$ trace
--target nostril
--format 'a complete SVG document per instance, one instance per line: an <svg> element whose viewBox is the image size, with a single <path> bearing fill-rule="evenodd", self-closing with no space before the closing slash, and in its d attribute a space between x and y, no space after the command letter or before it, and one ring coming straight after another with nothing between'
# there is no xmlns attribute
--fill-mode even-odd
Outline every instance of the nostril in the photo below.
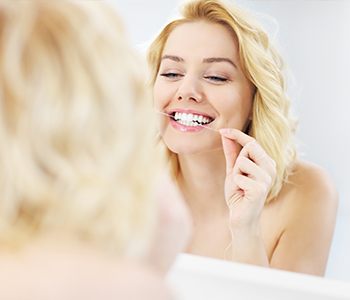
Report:
<svg viewBox="0 0 350 300"><path fill-rule="evenodd" d="M177 100L180 101L186 100L189 101L201 102L202 100L202 96L200 95L195 95L194 93L182 94L179 93L177 96Z"/></svg>

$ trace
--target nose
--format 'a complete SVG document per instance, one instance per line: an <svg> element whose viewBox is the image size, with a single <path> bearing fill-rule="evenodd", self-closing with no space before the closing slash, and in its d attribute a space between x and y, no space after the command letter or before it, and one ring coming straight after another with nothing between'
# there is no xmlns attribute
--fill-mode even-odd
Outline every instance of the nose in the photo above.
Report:
<svg viewBox="0 0 350 300"><path fill-rule="evenodd" d="M190 77L185 76L181 81L180 87L179 85L176 95L176 99L179 101L183 101L184 100L189 101L202 102L204 97L203 95L203 91L200 83L196 78Z"/></svg>

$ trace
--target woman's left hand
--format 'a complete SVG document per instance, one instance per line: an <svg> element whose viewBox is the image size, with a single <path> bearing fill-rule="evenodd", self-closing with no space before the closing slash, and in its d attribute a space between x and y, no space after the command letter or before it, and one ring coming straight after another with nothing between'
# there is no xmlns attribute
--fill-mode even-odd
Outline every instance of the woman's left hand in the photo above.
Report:
<svg viewBox="0 0 350 300"><path fill-rule="evenodd" d="M230 211L230 228L251 228L259 226L260 216L268 194L276 176L276 163L264 150L255 139L239 130L235 129L221 129L220 131L222 138L223 147L226 163L225 198Z"/></svg>

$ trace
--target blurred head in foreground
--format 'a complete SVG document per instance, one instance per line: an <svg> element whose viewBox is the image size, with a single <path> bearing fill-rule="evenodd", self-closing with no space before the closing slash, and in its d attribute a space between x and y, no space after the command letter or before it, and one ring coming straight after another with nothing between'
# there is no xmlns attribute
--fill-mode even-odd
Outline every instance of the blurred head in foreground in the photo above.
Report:
<svg viewBox="0 0 350 300"><path fill-rule="evenodd" d="M156 203L153 190L160 160L153 146L153 115L149 110L151 104L144 86L144 74L139 60L134 54L125 37L118 18L111 8L98 2L48 1L0 1L0 180L0 248L19 248L33 240L57 233L121 256L140 257L147 251L155 225Z"/></svg>

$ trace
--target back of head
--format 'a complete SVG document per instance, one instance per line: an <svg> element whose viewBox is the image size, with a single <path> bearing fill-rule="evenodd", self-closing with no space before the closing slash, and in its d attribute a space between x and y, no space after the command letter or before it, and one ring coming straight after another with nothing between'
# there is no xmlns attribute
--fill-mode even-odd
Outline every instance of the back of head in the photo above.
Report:
<svg viewBox="0 0 350 300"><path fill-rule="evenodd" d="M154 84L159 69L163 50L169 36L176 27L184 23L202 21L219 24L225 27L233 36L237 40L240 64L245 75L255 88L255 93L253 101L253 114L248 133L255 138L275 161L277 165L277 176L269 194L267 201L271 200L277 195L288 176L296 155L294 140L295 123L290 114L290 104L286 94L283 72L283 64L281 58L270 42L268 36L263 29L248 12L233 4L218 0L192 0L184 2L181 17L172 21L165 26L150 46L148 54L148 61L151 71L151 80ZM174 155L169 153L173 161Z"/></svg>
<svg viewBox="0 0 350 300"><path fill-rule="evenodd" d="M111 8L98 1L17 1L5 0L0 2L0 191L0 247L22 244L33 237L59 230L118 253L139 255L147 245L154 217L153 182L157 166L152 140L152 114L146 110L150 104L143 82L142 65L129 46L117 17Z"/></svg>

